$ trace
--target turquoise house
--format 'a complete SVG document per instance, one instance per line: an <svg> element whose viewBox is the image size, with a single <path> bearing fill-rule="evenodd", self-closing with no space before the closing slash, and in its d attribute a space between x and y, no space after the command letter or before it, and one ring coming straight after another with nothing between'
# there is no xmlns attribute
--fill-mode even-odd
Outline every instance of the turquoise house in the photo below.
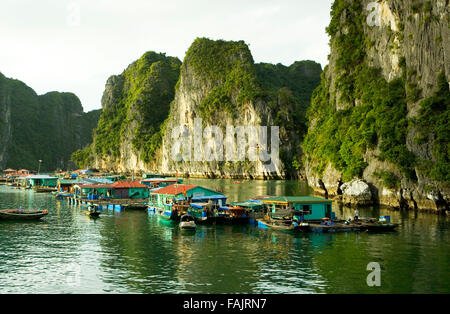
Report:
<svg viewBox="0 0 450 314"><path fill-rule="evenodd" d="M114 199L147 199L149 196L149 190L147 186L140 183L136 181L119 181L112 184L108 184L80 185L78 189L81 189L81 197L93 197L93 199L99 198Z"/></svg>
<svg viewBox="0 0 450 314"><path fill-rule="evenodd" d="M308 196L295 196L291 197L287 196L279 196L281 197L270 198L262 200L262 201L270 212L275 213L279 211L288 210L294 210L296 216L302 216L304 221L319 220L326 218L334 219L334 214L332 211L332 202L331 200Z"/></svg>
<svg viewBox="0 0 450 314"><path fill-rule="evenodd" d="M29 185L33 187L56 187L58 178L45 175L34 175L26 177L27 180Z"/></svg>
<svg viewBox="0 0 450 314"><path fill-rule="evenodd" d="M93 185L83 185L75 186L75 189L79 189L80 193L75 193L78 195L82 198L86 198L84 197L90 198L92 195L94 199L99 198L105 199L112 198L113 196L113 190L110 185L107 185L95 184Z"/></svg>

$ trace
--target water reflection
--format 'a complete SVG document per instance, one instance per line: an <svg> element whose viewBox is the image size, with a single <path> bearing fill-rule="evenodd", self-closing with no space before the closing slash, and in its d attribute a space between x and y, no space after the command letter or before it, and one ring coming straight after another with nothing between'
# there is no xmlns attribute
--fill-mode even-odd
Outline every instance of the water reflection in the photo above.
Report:
<svg viewBox="0 0 450 314"><path fill-rule="evenodd" d="M50 213L43 221L30 223L18 223L0 222L0 293L42 292L49 293L243 293L412 293L424 292L448 293L450 285L450 247L449 218L430 214L390 210L376 207L359 209L362 217L391 216L392 221L400 223L399 232L378 234L358 233L326 234L289 234L260 229L250 226L201 226L194 232L181 231L178 226L142 211L120 212L105 210L97 221L87 217L79 206L72 206L63 201L56 202L51 195L32 193L0 187L0 208L16 208L20 206L32 208L48 208ZM285 185L278 182L258 182L257 188L244 184L235 184L222 180L211 180L200 184L212 188L223 188L231 197L234 188L238 193L234 200L244 200L258 194L293 194L305 192L304 185L288 181ZM382 287L369 288L366 283L366 265L371 262L379 262L382 267ZM68 285L68 265L80 265L79 285ZM354 210L335 204L334 209L339 217L348 218L354 216Z"/></svg>

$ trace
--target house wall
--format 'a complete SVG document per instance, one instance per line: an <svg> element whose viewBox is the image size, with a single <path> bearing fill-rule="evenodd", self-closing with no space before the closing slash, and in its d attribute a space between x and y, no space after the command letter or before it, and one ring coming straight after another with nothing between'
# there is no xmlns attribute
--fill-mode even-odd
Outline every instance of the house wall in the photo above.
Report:
<svg viewBox="0 0 450 314"><path fill-rule="evenodd" d="M297 210L304 210L303 205L307 205L311 206L312 214L310 215L305 215L304 218L306 220L317 220L325 218L327 215L327 205L331 205L331 203L326 204L324 203L312 203L310 204L295 204L294 207ZM331 217L331 212L329 212L327 216Z"/></svg>
<svg viewBox="0 0 450 314"><path fill-rule="evenodd" d="M138 193L136 196L132 196L135 198L145 198L149 197L149 192L147 188L130 188L129 191L129 196L130 198L133 194Z"/></svg>

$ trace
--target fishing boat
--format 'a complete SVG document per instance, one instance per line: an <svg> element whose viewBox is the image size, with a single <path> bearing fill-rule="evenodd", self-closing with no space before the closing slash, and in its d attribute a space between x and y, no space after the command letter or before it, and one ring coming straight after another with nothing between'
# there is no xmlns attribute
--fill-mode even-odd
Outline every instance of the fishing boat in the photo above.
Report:
<svg viewBox="0 0 450 314"><path fill-rule="evenodd" d="M265 217L261 219L257 219L258 226L261 228L270 229L278 231L291 232L299 232L301 233L310 231L309 223L299 222L296 217L296 212L292 210L286 210L282 211L280 210L273 213L267 213Z"/></svg>
<svg viewBox="0 0 450 314"><path fill-rule="evenodd" d="M361 229L359 225L356 225L351 223L347 223L339 221L333 221L327 218L326 218L319 221L314 221L308 222L308 230L309 232L320 233L334 233L341 232L360 231Z"/></svg>
<svg viewBox="0 0 450 314"><path fill-rule="evenodd" d="M194 217L188 214L184 214L186 215L181 216L180 221L180 229L187 230L195 230L196 228L195 220Z"/></svg>
<svg viewBox="0 0 450 314"><path fill-rule="evenodd" d="M189 208L188 213L189 214L194 217L196 223L201 224L213 224L216 222L217 214L215 214L215 211L217 211L217 205L215 205L211 203L191 203Z"/></svg>
<svg viewBox="0 0 450 314"><path fill-rule="evenodd" d="M378 219L373 218L367 219L362 219L354 220L348 223L348 224L352 225L357 226L363 231L372 232L384 232L395 231L395 230L399 225L400 224L390 222L390 218L389 216L387 220L386 217L381 217Z"/></svg>
<svg viewBox="0 0 450 314"><path fill-rule="evenodd" d="M98 211L98 207L93 205L91 205L89 206L87 211L85 211L85 214L89 216L89 217L96 218L100 216L100 212Z"/></svg>
<svg viewBox="0 0 450 314"><path fill-rule="evenodd" d="M230 205L224 207L220 207L213 211L213 216L215 220L215 223L232 224L247 224L249 221L248 210L240 206Z"/></svg>
<svg viewBox="0 0 450 314"><path fill-rule="evenodd" d="M11 209L7 209L5 210L0 210L0 220L38 220L47 215L48 215L48 210L33 210Z"/></svg>

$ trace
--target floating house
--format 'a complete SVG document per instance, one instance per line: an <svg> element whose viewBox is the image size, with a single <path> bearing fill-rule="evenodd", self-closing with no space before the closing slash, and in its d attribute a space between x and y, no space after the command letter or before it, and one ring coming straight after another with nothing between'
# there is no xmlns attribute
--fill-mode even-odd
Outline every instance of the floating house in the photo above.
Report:
<svg viewBox="0 0 450 314"><path fill-rule="evenodd" d="M101 198L102 199L108 199L113 198L113 189L112 189L110 184L80 184L74 186L75 192L76 197L83 199L83 198L92 199L92 200Z"/></svg>
<svg viewBox="0 0 450 314"><path fill-rule="evenodd" d="M57 186L57 182L58 178L57 177L53 177L46 175L31 175L26 177L28 182L29 186L34 187L49 187L53 188Z"/></svg>
<svg viewBox="0 0 450 314"><path fill-rule="evenodd" d="M136 181L118 181L111 185L113 189L114 193L113 192L114 198L123 198L138 199L149 198L149 190L147 186Z"/></svg>
<svg viewBox="0 0 450 314"><path fill-rule="evenodd" d="M120 181L110 184L82 184L77 186L76 188L79 192L76 193L82 198L95 199L101 198L106 199L147 199L149 196L149 191L148 186L142 184L136 181Z"/></svg>
<svg viewBox="0 0 450 314"><path fill-rule="evenodd" d="M332 211L332 202L331 200L308 196L281 196L277 197L264 199L262 201L266 206L268 211L272 213L280 212L288 210L292 210L296 212L300 213L304 221L313 220L320 220L324 218L334 218L334 214Z"/></svg>
<svg viewBox="0 0 450 314"><path fill-rule="evenodd" d="M30 186L30 182L29 184L28 177L31 175L21 175L23 176L16 177L14 180L15 185L18 187L23 188L29 188Z"/></svg>
<svg viewBox="0 0 450 314"><path fill-rule="evenodd" d="M175 184L166 187L154 190L150 192L150 202L154 204L166 204L174 199L185 199L189 200L194 203L211 202L220 206L225 206L227 197L222 193L199 186L195 185L181 185Z"/></svg>
<svg viewBox="0 0 450 314"><path fill-rule="evenodd" d="M79 181L74 179L63 179L59 178L57 182L57 191L62 192L72 192L73 187L79 183Z"/></svg>
<svg viewBox="0 0 450 314"><path fill-rule="evenodd" d="M182 212L187 212L190 203L206 203L218 206L225 206L227 198L224 194L196 185L181 185L176 184L161 188L155 189L150 191L149 210L158 213L161 218L177 220Z"/></svg>

